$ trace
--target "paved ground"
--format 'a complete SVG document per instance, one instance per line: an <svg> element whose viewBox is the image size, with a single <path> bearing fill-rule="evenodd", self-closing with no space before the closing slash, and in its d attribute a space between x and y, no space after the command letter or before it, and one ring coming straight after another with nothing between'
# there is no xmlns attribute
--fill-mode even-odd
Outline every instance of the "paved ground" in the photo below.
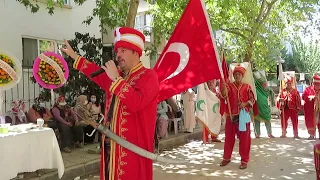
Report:
<svg viewBox="0 0 320 180"><path fill-rule="evenodd" d="M81 149L73 149L73 152L69 153L67 153L61 152L64 163L65 169L74 167L80 165L85 164L92 161L96 161L98 160L100 156L97 154L88 154L88 149L95 149L98 144L88 144L90 145L85 145L85 147ZM33 173L24 173L24 179L30 179L38 176L37 175L35 172L31 172ZM52 172L56 172L55 168L50 170L39 170L40 175L44 175Z"/></svg>
<svg viewBox="0 0 320 180"><path fill-rule="evenodd" d="M71 180L77 177L93 173L99 171L99 164L100 156L97 154L88 154L88 149L95 149L98 144L90 144L85 146L83 149L73 149L72 153L62 153L62 155L65 167L65 173L61 180ZM196 128L194 133L186 133L180 132L175 136L173 132L169 132L167 138L160 141L159 148L162 149L170 149L175 146L182 144L185 144L188 139L201 139L201 127ZM57 175L57 171L53 169L54 170L41 170L37 171L42 175L38 177L36 172L28 173L24 173L24 180L56 180L58 179Z"/></svg>
<svg viewBox="0 0 320 180"><path fill-rule="evenodd" d="M236 142L232 162L228 166L223 168L219 166L223 153L223 143L202 145L201 141L193 141L184 145L162 153L163 155L181 159L186 159L190 161L189 163L176 165L159 163L154 163L154 180L195 180L193 179L202 180L217 179L222 180L239 179L262 180L311 180L316 179L313 161L313 145L320 140L314 141L307 140L308 136L302 116L299 119L299 135L303 138L294 140L293 136L291 123L289 123L288 134L289 137L285 139L278 138L270 139L266 137L266 131L264 126L262 126L262 138L258 139L252 139L252 144L251 159L247 170L238 170L240 159L238 153L238 142ZM275 136L278 137L281 135L281 130L279 120L273 120L273 131ZM81 179L92 180L97 180L99 177L97 172Z"/></svg>

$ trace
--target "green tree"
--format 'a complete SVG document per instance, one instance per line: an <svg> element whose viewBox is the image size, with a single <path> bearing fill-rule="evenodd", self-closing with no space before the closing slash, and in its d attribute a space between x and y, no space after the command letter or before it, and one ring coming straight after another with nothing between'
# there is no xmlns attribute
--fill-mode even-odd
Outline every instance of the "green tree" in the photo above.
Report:
<svg viewBox="0 0 320 180"><path fill-rule="evenodd" d="M300 37L296 37L291 43L292 48L292 52L288 53L287 51L283 51L283 56L285 61L284 70L289 71L294 71L298 73L311 73L306 77L311 80L312 75L316 72L320 71L320 66L319 62L320 56L320 46L318 41L317 40L309 42L303 42Z"/></svg>
<svg viewBox="0 0 320 180"><path fill-rule="evenodd" d="M96 0L96 8L94 8L92 14L87 17L84 21L85 24L89 25L94 17L98 17L101 23L100 26L103 32L107 33L106 29L108 28L113 29L118 26L134 27L136 14L138 9L139 4L139 0L129 0L131 1L123 0ZM32 13L37 13L40 8L39 3L44 3L31 0L15 0L23 5L28 9L30 9ZM54 15L54 9L58 6L64 6L64 0L43 0L46 4L46 8L49 14ZM73 0L78 5L82 5L88 0Z"/></svg>
<svg viewBox="0 0 320 180"><path fill-rule="evenodd" d="M96 8L93 9L93 13L83 22L88 25L89 25L94 17L98 17L101 23L100 25L101 29L104 33L107 33L106 29L108 28L112 29L118 26L134 27L137 11L139 4L139 0L122 1L116 0L96 0ZM90 95L95 94L98 98L102 99L104 93L99 86L82 74L72 68L71 69L73 60L69 57L65 57L69 67L70 73L68 80L64 86L54 91L57 93L66 95L67 101L70 103L74 103L74 98L82 94ZM87 34L75 33L75 39L68 41L75 51L80 54L77 44L81 45L82 56L98 64L105 63L100 60L105 59L101 53L103 45L101 39L97 39L94 37L90 37L88 33ZM34 13L38 12L40 8L39 3L44 3L31 0L16 0ZM46 9L48 9L48 13L52 15L54 14L54 9L58 6L64 6L64 0L46 0ZM50 98L50 91L45 89L41 93L48 101ZM87 0L74 0L76 4L81 5ZM48 47L44 43L43 48ZM35 81L33 77L31 79L34 83Z"/></svg>
<svg viewBox="0 0 320 180"><path fill-rule="evenodd" d="M272 59L279 54L279 50L283 48L282 40L285 40L289 34L298 30L302 27L296 22L305 21L309 18L312 18L312 14L316 11L317 0L302 0L298 1L286 0L262 0L258 1L254 0L206 0L206 7L208 12L212 27L214 31L223 31L224 42L223 43L223 48L227 48L226 53L228 59L239 61L253 61L256 67L265 69L269 71L275 67L275 61ZM157 0L150 12L154 16L153 27L153 31L155 35L155 44L158 45L162 38L168 39L169 38L185 7L189 0ZM288 28L292 28L290 32Z"/></svg>
<svg viewBox="0 0 320 180"><path fill-rule="evenodd" d="M69 57L65 57L68 64L69 70L69 76L68 80L65 85L60 88L54 90L54 92L65 95L69 103L75 103L73 98L82 94L89 95L95 94L99 99L103 99L104 91L100 87L90 80L84 75L77 70L73 69L73 64L74 60ZM100 60L105 58L103 58L102 49L103 45L101 39L97 39L94 37L90 37L89 33L83 34L75 32L75 38L69 41L70 44L75 51L75 52L80 53L80 49L82 52L82 56L94 62L99 65L106 62ZM50 90L44 89L41 94L46 100L50 100ZM35 83L35 79L32 76L31 80Z"/></svg>

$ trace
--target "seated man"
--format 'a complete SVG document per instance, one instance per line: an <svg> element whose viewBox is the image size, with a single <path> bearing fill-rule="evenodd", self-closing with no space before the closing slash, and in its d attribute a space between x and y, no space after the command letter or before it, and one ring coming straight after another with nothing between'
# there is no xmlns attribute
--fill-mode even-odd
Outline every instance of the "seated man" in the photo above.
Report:
<svg viewBox="0 0 320 180"><path fill-rule="evenodd" d="M77 117L71 108L72 107L68 107L64 96L60 96L51 111L55 120L57 121L58 126L61 136L62 141L61 144L61 149L65 152L70 153L71 151L70 146L74 143L78 148L82 148L83 146L83 128L80 124Z"/></svg>

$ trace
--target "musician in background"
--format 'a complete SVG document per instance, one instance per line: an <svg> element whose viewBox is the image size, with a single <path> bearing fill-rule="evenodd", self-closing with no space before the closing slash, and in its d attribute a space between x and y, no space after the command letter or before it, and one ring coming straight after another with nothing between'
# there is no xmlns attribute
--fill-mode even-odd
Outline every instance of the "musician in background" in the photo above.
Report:
<svg viewBox="0 0 320 180"><path fill-rule="evenodd" d="M310 136L308 139L315 139L316 135L316 127L318 123L318 130L319 132L319 128L318 119L314 119L319 116L319 99L315 97L318 93L319 95L320 85L320 78L319 74L315 74L313 77L313 81L312 85L305 89L302 96L302 103L304 107L304 111L305 121L306 127ZM318 103L316 103L315 104L316 98ZM319 134L319 139L320 137L320 132Z"/></svg>
<svg viewBox="0 0 320 180"><path fill-rule="evenodd" d="M286 131L288 124L288 119L290 118L292 122L294 134L294 138L300 138L298 134L298 112L302 109L301 102L301 98L299 93L294 87L293 89L293 84L294 78L290 76L290 77L285 78L286 88L281 91L278 98L280 102L281 118L282 135L281 138L285 138L286 136L287 131Z"/></svg>

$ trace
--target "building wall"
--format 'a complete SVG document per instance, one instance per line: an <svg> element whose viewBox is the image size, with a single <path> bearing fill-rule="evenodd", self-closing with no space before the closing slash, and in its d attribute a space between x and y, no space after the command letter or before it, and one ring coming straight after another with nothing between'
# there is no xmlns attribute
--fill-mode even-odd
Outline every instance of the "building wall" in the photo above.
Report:
<svg viewBox="0 0 320 180"><path fill-rule="evenodd" d="M136 19L135 24L135 29L142 31L150 28L151 16L147 15L149 16L145 17L145 12L148 11L149 5L146 1L142 0L140 0L139 7L138 7ZM105 33L102 35L103 43L106 46L110 46L113 44L114 40L114 30L109 28L107 28L107 32L109 33ZM150 68L150 57L148 56L144 53L141 58L141 60L144 66L148 68ZM146 48L151 45L149 44L153 41L152 40L150 36L146 36L146 41L145 48Z"/></svg>
<svg viewBox="0 0 320 180"><path fill-rule="evenodd" d="M38 3L40 6L40 10L36 13L33 14L22 5L14 0L0 1L0 15L1 19L0 38L0 51L5 51L9 52L22 61L24 52L23 51L22 38L40 39L47 41L54 42L54 52L58 49L57 45L61 43L62 45L64 39L74 39L74 32L89 33L100 39L101 36L98 19L94 19L89 27L81 23L88 16L92 14L92 10L95 6L95 0L88 0L81 6L75 5L73 1L69 3L72 6L56 7L53 15L49 15L46 9L45 10L46 5L42 3ZM13 100L20 99L27 101L27 107L33 103L33 99L39 95L39 91L41 90L38 85L35 85L29 80L32 75L32 70L29 68L24 68L23 76L18 86L10 90L7 90L4 94L6 102L6 110ZM29 51L27 49L32 47L25 46L25 51Z"/></svg>

